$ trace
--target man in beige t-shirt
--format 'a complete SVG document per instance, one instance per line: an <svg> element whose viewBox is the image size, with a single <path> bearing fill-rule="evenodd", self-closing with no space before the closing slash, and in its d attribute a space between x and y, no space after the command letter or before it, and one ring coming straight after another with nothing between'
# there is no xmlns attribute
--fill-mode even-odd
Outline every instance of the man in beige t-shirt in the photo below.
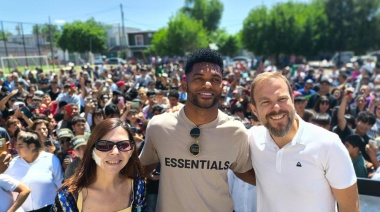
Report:
<svg viewBox="0 0 380 212"><path fill-rule="evenodd" d="M233 203L229 191L227 179L227 170L231 169L238 177L247 182L254 184L255 180L249 153L248 137L244 125L218 110L218 101L222 92L222 76L223 58L217 53L209 49L202 49L191 53L185 68L186 80L183 84L183 89L187 91L188 97L184 107L179 112L157 115L149 122L146 135L145 144L141 154L140 159L148 175L155 168L157 163L161 162L160 183L157 211L233 211Z"/></svg>

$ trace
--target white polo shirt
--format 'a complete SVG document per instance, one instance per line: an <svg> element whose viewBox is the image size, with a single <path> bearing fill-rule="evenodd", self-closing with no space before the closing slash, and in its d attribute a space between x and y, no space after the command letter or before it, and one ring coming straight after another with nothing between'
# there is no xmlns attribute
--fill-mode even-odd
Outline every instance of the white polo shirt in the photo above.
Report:
<svg viewBox="0 0 380 212"><path fill-rule="evenodd" d="M304 122L298 115L299 125L299 129L292 141L280 149L271 137L268 131L264 126L253 127L248 131L252 163L255 170L257 181L257 211L335 211L335 201L330 187L338 189L343 189L353 185L356 181L356 177L352 163L347 150L337 135L310 123Z"/></svg>

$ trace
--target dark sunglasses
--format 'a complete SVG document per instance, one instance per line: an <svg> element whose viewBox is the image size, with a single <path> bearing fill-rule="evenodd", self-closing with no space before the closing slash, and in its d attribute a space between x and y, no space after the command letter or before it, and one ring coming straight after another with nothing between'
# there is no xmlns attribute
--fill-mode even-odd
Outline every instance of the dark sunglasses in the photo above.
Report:
<svg viewBox="0 0 380 212"><path fill-rule="evenodd" d="M327 101L323 101L319 104L324 105L329 105L329 102Z"/></svg>
<svg viewBox="0 0 380 212"><path fill-rule="evenodd" d="M134 145L134 142L129 140L125 140L117 142L114 142L106 140L98 140L95 144L95 149L99 150L97 151L106 152L111 151L114 147L116 145L118 150L124 152L132 150Z"/></svg>
<svg viewBox="0 0 380 212"><path fill-rule="evenodd" d="M191 145L189 149L190 153L195 156L197 156L198 155L200 151L200 147L198 143L198 139L200 136L200 129L198 127L194 127L190 132L190 136L195 139L196 139L196 142Z"/></svg>
<svg viewBox="0 0 380 212"><path fill-rule="evenodd" d="M63 139L59 139L60 143L60 144L64 144L64 142L70 142L71 140L71 138L61 138Z"/></svg>

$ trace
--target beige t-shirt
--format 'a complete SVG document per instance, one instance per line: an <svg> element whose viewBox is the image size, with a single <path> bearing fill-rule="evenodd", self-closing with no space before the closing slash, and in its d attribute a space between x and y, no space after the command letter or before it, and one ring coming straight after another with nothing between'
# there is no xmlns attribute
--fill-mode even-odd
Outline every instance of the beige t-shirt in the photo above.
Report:
<svg viewBox="0 0 380 212"><path fill-rule="evenodd" d="M140 159L143 165L147 165L159 162L161 163L161 170L159 192L159 196L157 206L157 211L163 211L167 212L174 211L233 211L233 203L229 193L227 178L227 171L229 168L235 172L242 173L252 169L249 152L248 138L246 130L244 126L241 122L237 121L220 111L217 118L210 123L199 126L201 133L199 138L200 152L197 156L193 156L190 152L188 147L196 141L190 135L190 131L195 125L186 117L183 107L179 112L173 113L166 113L156 116L149 122L146 137L145 144Z"/></svg>

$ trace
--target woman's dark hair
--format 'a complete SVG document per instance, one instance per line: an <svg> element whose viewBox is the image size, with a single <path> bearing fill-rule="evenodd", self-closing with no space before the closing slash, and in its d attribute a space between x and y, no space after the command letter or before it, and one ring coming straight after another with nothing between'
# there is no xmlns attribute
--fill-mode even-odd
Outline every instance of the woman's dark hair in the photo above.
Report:
<svg viewBox="0 0 380 212"><path fill-rule="evenodd" d="M130 140L133 144L133 152L128 162L125 167L120 170L120 175L126 178L130 178L135 179L143 176L143 169L139 160L134 140L133 135L129 127L124 122L117 118L110 118L106 119L97 125L92 132L88 140L80 166L76 169L75 173L72 177L65 181L63 185L60 190L67 187L69 192L73 192L81 189L90 185L95 182L96 178L96 173L97 165L92 157L92 152L94 148L95 143L102 138L112 130L119 127L123 128L128 134Z"/></svg>
<svg viewBox="0 0 380 212"><path fill-rule="evenodd" d="M220 68L222 76L223 74L223 67L224 67L223 63L223 59L221 55L217 52L208 48L203 48L205 49L200 49L193 52L191 54L188 59L186 63L185 70L185 74L187 75L191 72L194 65L194 64L199 63L206 62L218 65Z"/></svg>
<svg viewBox="0 0 380 212"><path fill-rule="evenodd" d="M104 120L105 118L105 116L103 110L99 108L96 108L93 114L93 118L95 116L102 116Z"/></svg>
<svg viewBox="0 0 380 212"><path fill-rule="evenodd" d="M30 144L34 144L38 152L42 150L44 146L42 143L40 138L37 132L30 130L22 130L16 133L18 134L17 139L17 140L21 140L29 146Z"/></svg>
<svg viewBox="0 0 380 212"><path fill-rule="evenodd" d="M330 107L330 105L329 98L327 96L323 95L316 101L316 102L313 108L315 112L316 111L318 113L322 112L320 110L320 104L324 102L327 102L329 105ZM330 108L329 106L329 108L327 112L329 112Z"/></svg>

